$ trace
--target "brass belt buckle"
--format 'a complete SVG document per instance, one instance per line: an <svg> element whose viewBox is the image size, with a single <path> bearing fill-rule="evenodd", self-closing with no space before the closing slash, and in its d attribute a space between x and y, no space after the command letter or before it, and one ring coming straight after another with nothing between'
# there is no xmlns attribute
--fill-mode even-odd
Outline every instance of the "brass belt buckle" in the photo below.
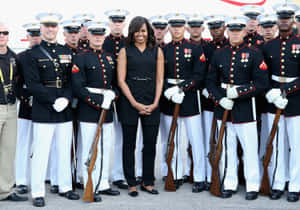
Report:
<svg viewBox="0 0 300 210"><path fill-rule="evenodd" d="M287 79L282 77L279 77L279 82L282 83L286 83Z"/></svg>
<svg viewBox="0 0 300 210"><path fill-rule="evenodd" d="M56 80L56 88L62 88L62 80Z"/></svg>

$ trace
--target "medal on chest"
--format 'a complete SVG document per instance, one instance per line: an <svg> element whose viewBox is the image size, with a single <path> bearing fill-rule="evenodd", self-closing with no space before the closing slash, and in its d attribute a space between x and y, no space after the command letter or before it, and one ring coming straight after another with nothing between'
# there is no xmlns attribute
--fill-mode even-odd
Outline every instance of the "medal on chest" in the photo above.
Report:
<svg viewBox="0 0 300 210"><path fill-rule="evenodd" d="M300 52L300 44L292 44L292 54L299 54Z"/></svg>
<svg viewBox="0 0 300 210"><path fill-rule="evenodd" d="M250 53L241 53L241 62L244 63L248 62L249 54Z"/></svg>

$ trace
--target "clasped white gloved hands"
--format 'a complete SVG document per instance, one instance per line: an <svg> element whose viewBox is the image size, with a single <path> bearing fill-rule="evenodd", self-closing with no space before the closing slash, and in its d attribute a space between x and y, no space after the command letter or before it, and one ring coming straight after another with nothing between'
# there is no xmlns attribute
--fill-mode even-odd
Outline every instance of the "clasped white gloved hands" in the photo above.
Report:
<svg viewBox="0 0 300 210"><path fill-rule="evenodd" d="M67 98L63 97L60 97L56 99L53 105L52 105L56 112L60 112L64 110L68 105L69 104L69 100Z"/></svg>
<svg viewBox="0 0 300 210"><path fill-rule="evenodd" d="M205 87L202 91L202 95L206 98L208 99L209 97L209 93L207 89Z"/></svg>
<svg viewBox="0 0 300 210"><path fill-rule="evenodd" d="M228 110L232 110L234 103L234 101L226 97L225 97L221 98L221 99L219 103L224 109Z"/></svg>
<svg viewBox="0 0 300 210"><path fill-rule="evenodd" d="M281 96L280 96L276 98L273 103L274 103L275 106L279 109L285 109L288 103L288 99L284 98Z"/></svg>
<svg viewBox="0 0 300 210"><path fill-rule="evenodd" d="M227 98L231 99L235 99L238 98L239 95L238 94L237 88L235 87L229 87L231 88L227 88L226 91Z"/></svg>
<svg viewBox="0 0 300 210"><path fill-rule="evenodd" d="M109 109L112 102L115 98L116 97L115 93L111 90L105 90L103 95L104 97L101 107L102 108L107 110Z"/></svg>
<svg viewBox="0 0 300 210"><path fill-rule="evenodd" d="M265 96L267 100L269 103L273 103L275 100L277 98L281 96L281 90L278 88L273 88L267 92Z"/></svg>
<svg viewBox="0 0 300 210"><path fill-rule="evenodd" d="M178 86L175 86L171 87L164 91L164 96L169 100L170 100L172 96L180 92L180 88Z"/></svg>
<svg viewBox="0 0 300 210"><path fill-rule="evenodd" d="M183 102L185 94L183 93L185 92L180 91L182 92L176 93L171 97L172 102L176 103L177 104L181 104Z"/></svg>

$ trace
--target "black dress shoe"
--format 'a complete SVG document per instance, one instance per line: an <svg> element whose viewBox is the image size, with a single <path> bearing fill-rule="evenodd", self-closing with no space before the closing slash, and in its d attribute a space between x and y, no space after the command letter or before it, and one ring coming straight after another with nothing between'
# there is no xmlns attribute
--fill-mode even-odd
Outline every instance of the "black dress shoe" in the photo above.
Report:
<svg viewBox="0 0 300 210"><path fill-rule="evenodd" d="M183 183L183 179L177 179L179 180L175 180L174 182L176 189L179 189L180 186L183 185L184 181Z"/></svg>
<svg viewBox="0 0 300 210"><path fill-rule="evenodd" d="M128 192L128 196L129 195L132 197L137 197L138 196L138 192L136 191L130 191L132 192Z"/></svg>
<svg viewBox="0 0 300 210"><path fill-rule="evenodd" d="M50 184L51 183L50 180L45 180L46 185L47 184Z"/></svg>
<svg viewBox="0 0 300 210"><path fill-rule="evenodd" d="M84 188L83 184L79 183L75 183L77 184L75 185L77 189L84 189Z"/></svg>
<svg viewBox="0 0 300 210"><path fill-rule="evenodd" d="M142 177L140 176L139 175L136 179L136 184L139 185L142 183Z"/></svg>
<svg viewBox="0 0 300 210"><path fill-rule="evenodd" d="M117 180L119 181L115 181L112 183L120 189L128 189L128 185L126 184L124 180Z"/></svg>
<svg viewBox="0 0 300 210"><path fill-rule="evenodd" d="M206 191L210 191L210 187L211 183L209 182L205 182L205 186L204 190Z"/></svg>
<svg viewBox="0 0 300 210"><path fill-rule="evenodd" d="M28 197L19 196L15 193L13 193L9 195L5 200L14 201L27 201L28 199Z"/></svg>
<svg viewBox="0 0 300 210"><path fill-rule="evenodd" d="M167 176L163 176L162 179L163 182L165 182L167 178Z"/></svg>
<svg viewBox="0 0 300 210"><path fill-rule="evenodd" d="M288 192L287 197L287 201L290 202L295 202L299 200L299 193L295 192Z"/></svg>
<svg viewBox="0 0 300 210"><path fill-rule="evenodd" d="M220 197L223 198L228 198L232 197L232 190L221 190L221 194Z"/></svg>
<svg viewBox="0 0 300 210"><path fill-rule="evenodd" d="M97 193L94 193L94 202L101 202L102 200L101 196Z"/></svg>
<svg viewBox="0 0 300 210"><path fill-rule="evenodd" d="M155 194L156 195L160 193L157 191L157 190L153 188L152 190L148 190L147 188L142 185L141 186L141 190L147 192L151 194Z"/></svg>
<svg viewBox="0 0 300 210"><path fill-rule="evenodd" d="M37 207L44 207L45 206L45 202L44 197L36 197L38 198L33 198L33 205Z"/></svg>
<svg viewBox="0 0 300 210"><path fill-rule="evenodd" d="M101 191L99 191L99 194L108 195L115 196L120 195L120 192L116 190L114 190L110 188L109 189Z"/></svg>
<svg viewBox="0 0 300 210"><path fill-rule="evenodd" d="M17 189L18 194L24 194L28 193L28 187L25 185L19 185L18 184Z"/></svg>
<svg viewBox="0 0 300 210"><path fill-rule="evenodd" d="M79 200L80 196L71 190L69 191L68 191L64 193L59 193L59 195L65 197L70 200Z"/></svg>
<svg viewBox="0 0 300 210"><path fill-rule="evenodd" d="M183 181L184 183L188 183L189 181L189 176L188 175L184 175L183 177Z"/></svg>
<svg viewBox="0 0 300 210"><path fill-rule="evenodd" d="M245 199L248 200L253 200L257 199L258 195L258 192L254 191L249 191L251 192L246 192Z"/></svg>
<svg viewBox="0 0 300 210"><path fill-rule="evenodd" d="M194 193L197 193L202 192L205 188L205 182L194 182L192 189L193 194Z"/></svg>
<svg viewBox="0 0 300 210"><path fill-rule="evenodd" d="M283 194L283 191L279 190L271 190L270 193L270 199L275 200L276 200L280 199Z"/></svg>
<svg viewBox="0 0 300 210"><path fill-rule="evenodd" d="M58 185L52 185L50 188L50 192L54 194L58 193L59 191Z"/></svg>

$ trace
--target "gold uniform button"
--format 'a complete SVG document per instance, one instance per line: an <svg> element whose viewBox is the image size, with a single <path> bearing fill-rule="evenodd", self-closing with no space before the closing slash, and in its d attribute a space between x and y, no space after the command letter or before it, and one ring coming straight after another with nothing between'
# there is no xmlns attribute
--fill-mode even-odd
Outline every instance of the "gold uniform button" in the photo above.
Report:
<svg viewBox="0 0 300 210"><path fill-rule="evenodd" d="M99 60L102 62L103 62L103 59Z"/></svg>
<svg viewBox="0 0 300 210"><path fill-rule="evenodd" d="M178 56L177 58L176 56L176 60L179 60Z"/></svg>
<svg viewBox="0 0 300 210"><path fill-rule="evenodd" d="M286 45L286 42L285 41L281 44Z"/></svg>
<svg viewBox="0 0 300 210"><path fill-rule="evenodd" d="M55 71L57 72L58 70L56 67Z"/></svg>
<svg viewBox="0 0 300 210"><path fill-rule="evenodd" d="M283 65L280 67L283 69L286 67Z"/></svg>
<svg viewBox="0 0 300 210"><path fill-rule="evenodd" d="M234 83L234 80L229 81L232 83Z"/></svg>
<svg viewBox="0 0 300 210"><path fill-rule="evenodd" d="M233 57L232 60L235 60L235 57Z"/></svg>
<svg viewBox="0 0 300 210"><path fill-rule="evenodd" d="M105 76L104 74L104 78L107 78L106 74Z"/></svg>
<svg viewBox="0 0 300 210"><path fill-rule="evenodd" d="M181 77L179 76L181 75L177 75L177 78Z"/></svg>
<svg viewBox="0 0 300 210"><path fill-rule="evenodd" d="M181 70L177 69L175 70L178 72Z"/></svg>
<svg viewBox="0 0 300 210"><path fill-rule="evenodd" d="M179 66L179 63L176 63L176 66Z"/></svg>
<svg viewBox="0 0 300 210"><path fill-rule="evenodd" d="M104 72L106 72L105 68L103 71Z"/></svg>
<svg viewBox="0 0 300 210"><path fill-rule="evenodd" d="M54 53L57 51L54 49L51 51Z"/></svg>
<svg viewBox="0 0 300 210"><path fill-rule="evenodd" d="M179 53L180 52L176 52L177 56Z"/></svg>
<svg viewBox="0 0 300 210"><path fill-rule="evenodd" d="M57 80L61 78L57 77L56 77Z"/></svg>
<svg viewBox="0 0 300 210"><path fill-rule="evenodd" d="M220 47L221 46L217 46L218 50Z"/></svg>
<svg viewBox="0 0 300 210"><path fill-rule="evenodd" d="M103 67L106 65L102 64L102 68Z"/></svg>
<svg viewBox="0 0 300 210"><path fill-rule="evenodd" d="M235 63L232 63L232 65L233 67Z"/></svg>
<svg viewBox="0 0 300 210"><path fill-rule="evenodd" d="M236 53L234 50L233 54L235 55Z"/></svg>
<svg viewBox="0 0 300 210"><path fill-rule="evenodd" d="M176 48L177 49L179 49L178 45Z"/></svg>
<svg viewBox="0 0 300 210"><path fill-rule="evenodd" d="M234 69L232 68L229 70L234 71Z"/></svg>
<svg viewBox="0 0 300 210"><path fill-rule="evenodd" d="M286 72L281 72L281 75L284 75L285 73Z"/></svg>
<svg viewBox="0 0 300 210"><path fill-rule="evenodd" d="M282 46L282 50L285 50L287 48L283 47Z"/></svg>
<svg viewBox="0 0 300 210"><path fill-rule="evenodd" d="M107 84L107 81L104 81L105 84Z"/></svg>
<svg viewBox="0 0 300 210"><path fill-rule="evenodd" d="M281 62L284 62L286 60L282 59L281 58Z"/></svg>
<svg viewBox="0 0 300 210"><path fill-rule="evenodd" d="M234 76L232 73L231 75L230 75L232 79Z"/></svg>
<svg viewBox="0 0 300 210"><path fill-rule="evenodd" d="M284 56L286 54L282 53L281 52L281 56Z"/></svg>
<svg viewBox="0 0 300 210"><path fill-rule="evenodd" d="M119 44L119 42L117 41L114 43Z"/></svg>

